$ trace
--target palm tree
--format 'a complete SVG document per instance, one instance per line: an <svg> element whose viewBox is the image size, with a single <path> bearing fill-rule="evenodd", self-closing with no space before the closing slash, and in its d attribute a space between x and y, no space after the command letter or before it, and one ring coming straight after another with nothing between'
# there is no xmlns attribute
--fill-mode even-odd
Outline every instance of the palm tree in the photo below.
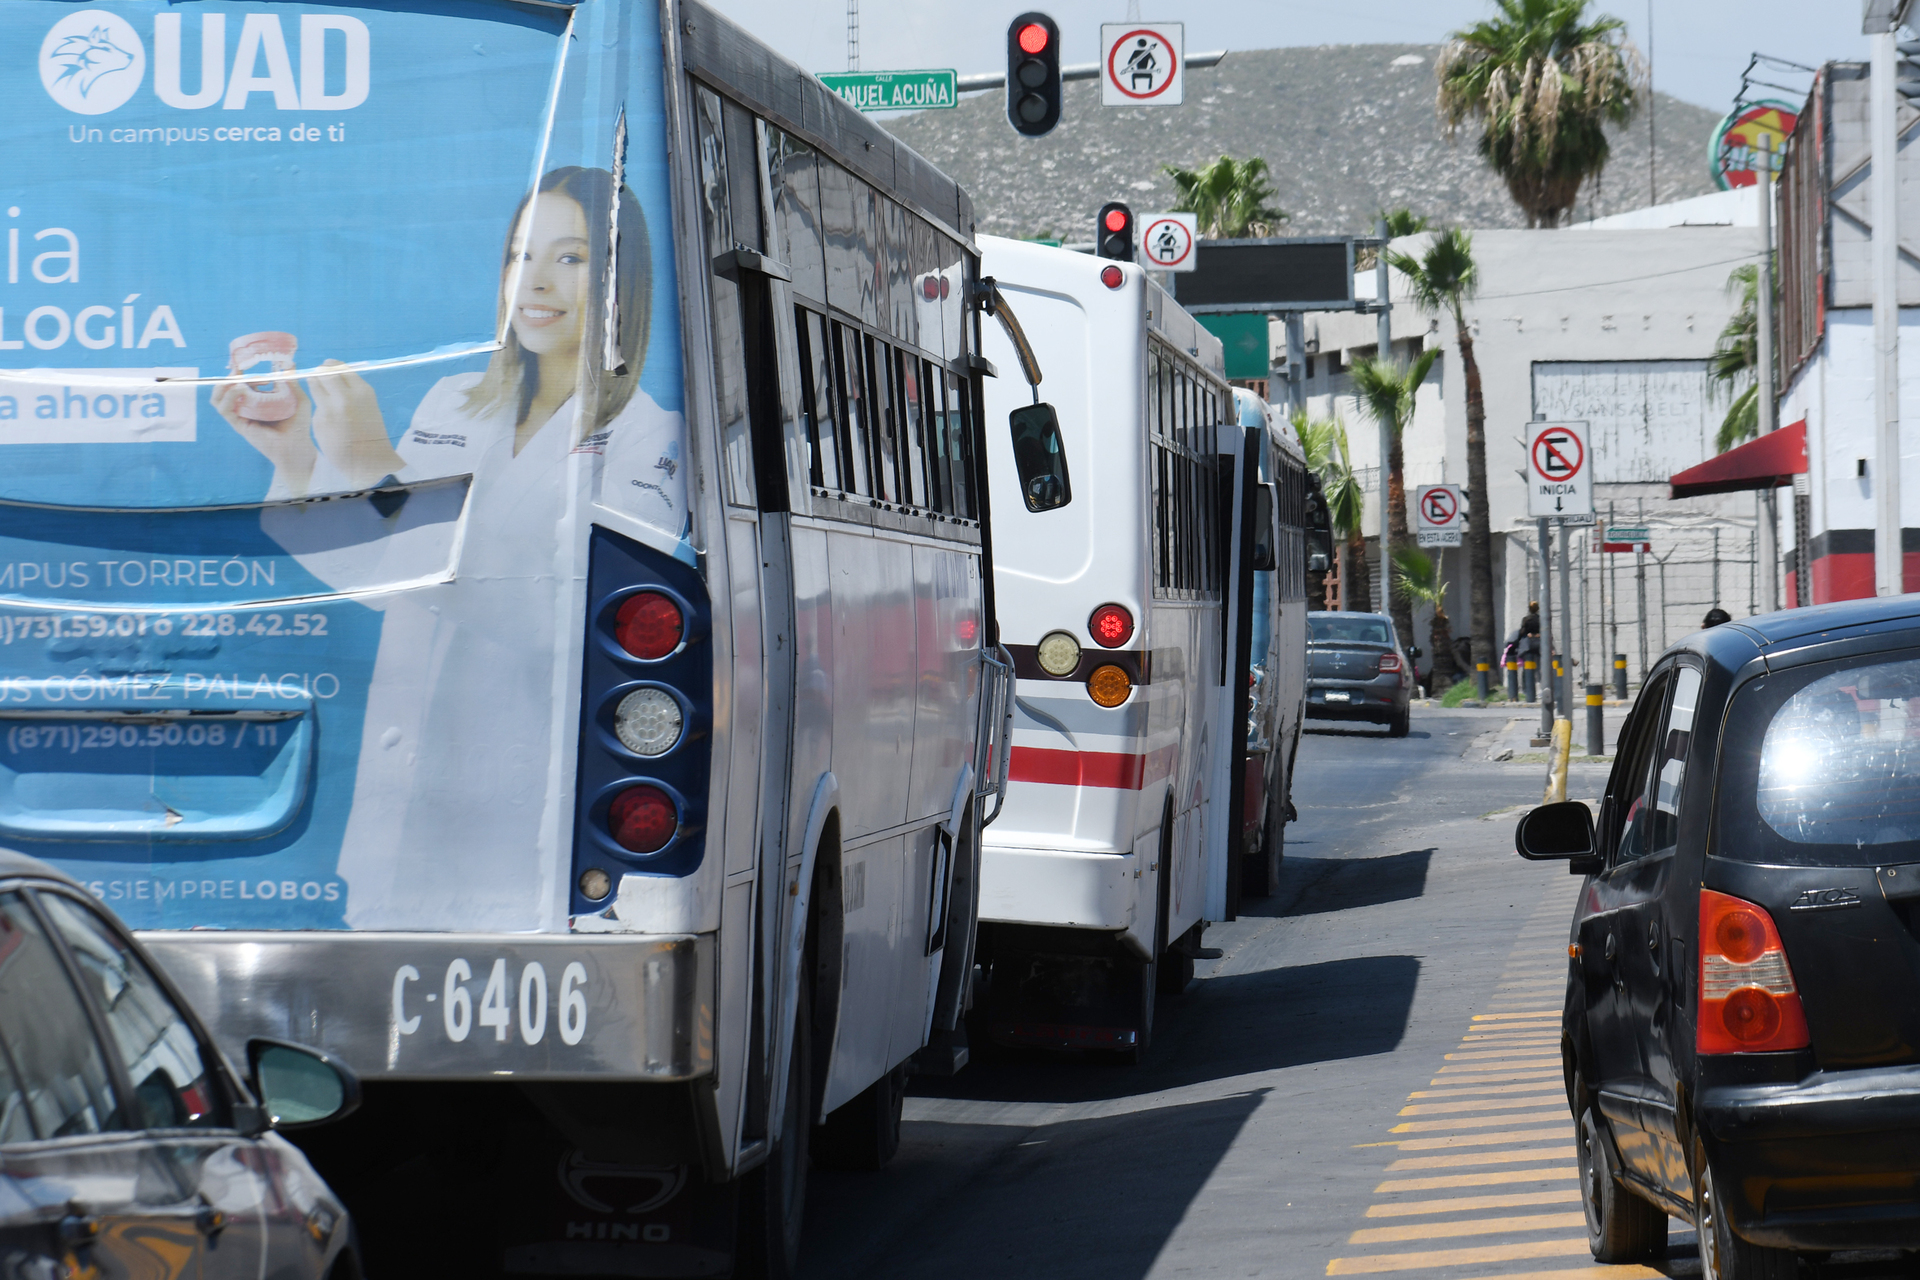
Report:
<svg viewBox="0 0 1920 1280"><path fill-rule="evenodd" d="M1486 458L1484 394L1471 329L1464 315L1464 303L1476 292L1478 281L1470 234L1452 226L1436 235L1419 259L1389 250L1387 262L1407 279L1412 300L1419 309L1429 314L1445 313L1453 320L1465 383L1468 513L1465 543L1468 555L1470 622L1474 664L1486 663L1491 673L1497 660L1491 556L1490 501Z"/></svg>
<svg viewBox="0 0 1920 1280"><path fill-rule="evenodd" d="M1268 180L1269 168L1266 160L1256 157L1242 161L1223 154L1215 161L1197 170L1185 170L1169 164L1163 168L1181 193L1172 210L1197 214L1201 237L1226 239L1270 235L1279 223L1286 221L1291 215L1264 203L1278 194Z"/></svg>
<svg viewBox="0 0 1920 1280"><path fill-rule="evenodd" d="M1470 118L1481 124L1479 151L1503 180L1531 227L1556 227L1573 207L1583 183L1602 172L1611 153L1605 125L1624 126L1632 120L1648 90L1644 59L1625 35L1624 21L1607 15L1587 20L1588 0L1495 0L1498 16L1452 34L1436 62L1438 112L1450 137Z"/></svg>
<svg viewBox="0 0 1920 1280"><path fill-rule="evenodd" d="M1429 696L1441 695L1460 674L1455 660L1450 620L1445 611L1445 594L1450 584L1439 579L1439 569L1435 558L1417 547L1404 546L1395 549L1393 557L1397 590L1413 603L1430 605L1434 611L1430 626L1431 662L1429 685Z"/></svg>
<svg viewBox="0 0 1920 1280"><path fill-rule="evenodd" d="M1740 305L1718 336L1709 364L1709 374L1723 394L1733 395L1716 437L1716 452L1724 452L1758 435L1757 322L1758 267L1750 263L1735 268L1726 283L1729 295L1740 297Z"/></svg>
<svg viewBox="0 0 1920 1280"><path fill-rule="evenodd" d="M1383 358L1355 360L1350 375L1357 399L1374 420L1386 428L1388 444L1388 546L1382 548L1383 564L1391 560L1394 546L1407 544L1408 538L1403 472L1402 434L1414 415L1415 395L1440 352L1436 347L1417 356L1409 366L1401 366ZM1411 611L1404 596L1389 592L1389 608L1397 631L1404 639L1412 636Z"/></svg>
<svg viewBox="0 0 1920 1280"><path fill-rule="evenodd" d="M1364 493L1352 468L1345 425L1338 419L1309 420L1304 410L1296 410L1290 420L1302 446L1308 468L1319 476L1333 534L1341 540L1339 579L1344 605L1357 602L1364 607L1371 598L1371 576L1364 545Z"/></svg>

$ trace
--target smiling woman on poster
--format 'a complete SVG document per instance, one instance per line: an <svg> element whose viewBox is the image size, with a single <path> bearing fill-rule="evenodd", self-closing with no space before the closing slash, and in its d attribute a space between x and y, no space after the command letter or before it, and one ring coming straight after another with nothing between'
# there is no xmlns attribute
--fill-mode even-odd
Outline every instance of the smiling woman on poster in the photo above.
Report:
<svg viewBox="0 0 1920 1280"><path fill-rule="evenodd" d="M339 873L349 881L348 924L376 928L411 917L416 902L459 900L475 927L535 928L553 907L494 892L524 878L487 869L567 856L569 821L548 778L569 698L551 680L574 665L555 652L575 584L556 572L585 503L599 501L684 540L687 531L683 417L661 408L639 388L653 298L644 215L630 191L621 190L615 279L621 373L603 371L612 176L603 169L568 167L549 172L515 213L499 273L505 337L484 371L442 378L422 399L406 432L393 443L374 386L351 371L309 378L283 421L248 416L250 384L224 384L213 393L214 408L275 466L269 501L471 474L472 479L454 584L387 598ZM401 875L407 849L436 846L470 851L455 876Z"/></svg>

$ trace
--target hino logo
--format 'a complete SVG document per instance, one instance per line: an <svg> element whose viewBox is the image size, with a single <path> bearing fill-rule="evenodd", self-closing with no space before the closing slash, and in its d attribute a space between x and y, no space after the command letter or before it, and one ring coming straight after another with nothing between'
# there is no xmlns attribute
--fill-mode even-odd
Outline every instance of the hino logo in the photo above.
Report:
<svg viewBox="0 0 1920 1280"><path fill-rule="evenodd" d="M1842 909L1858 907L1862 901L1856 888L1804 889L1789 909L1793 911L1809 911Z"/></svg>

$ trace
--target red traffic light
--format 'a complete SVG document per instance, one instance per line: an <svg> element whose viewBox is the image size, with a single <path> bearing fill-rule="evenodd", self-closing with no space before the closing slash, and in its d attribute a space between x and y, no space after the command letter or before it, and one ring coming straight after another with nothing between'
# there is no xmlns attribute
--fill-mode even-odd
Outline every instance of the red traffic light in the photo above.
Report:
<svg viewBox="0 0 1920 1280"><path fill-rule="evenodd" d="M1046 49L1050 38L1048 30L1038 23L1030 23L1019 30L1017 37L1017 42L1022 51L1030 55L1038 55Z"/></svg>
<svg viewBox="0 0 1920 1280"><path fill-rule="evenodd" d="M1111 232L1120 232L1126 229L1129 219L1127 213L1123 210L1115 208L1108 211L1105 216L1104 221L1105 228Z"/></svg>

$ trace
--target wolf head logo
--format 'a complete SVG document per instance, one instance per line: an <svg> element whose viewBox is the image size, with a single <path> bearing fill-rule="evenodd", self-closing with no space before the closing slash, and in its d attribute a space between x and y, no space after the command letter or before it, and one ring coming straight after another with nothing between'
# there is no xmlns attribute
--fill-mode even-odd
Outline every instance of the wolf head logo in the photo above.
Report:
<svg viewBox="0 0 1920 1280"><path fill-rule="evenodd" d="M39 74L46 92L60 107L81 115L97 115L113 111L125 104L139 88L145 75L146 55L140 36L125 18L102 10L82 10L62 16L48 31L40 47Z"/></svg>
<svg viewBox="0 0 1920 1280"><path fill-rule="evenodd" d="M95 26L86 32L67 36L56 45L48 56L62 67L56 77L55 84L72 84L82 98L87 97L94 84L102 77L132 67L136 59L133 53L114 44L109 31L103 26Z"/></svg>

